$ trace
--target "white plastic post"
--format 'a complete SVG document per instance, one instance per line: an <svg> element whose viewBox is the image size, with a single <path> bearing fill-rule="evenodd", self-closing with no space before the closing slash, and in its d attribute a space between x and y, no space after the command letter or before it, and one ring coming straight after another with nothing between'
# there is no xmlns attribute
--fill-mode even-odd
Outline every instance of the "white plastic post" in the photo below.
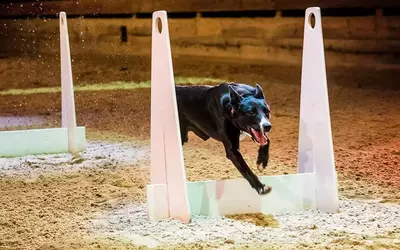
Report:
<svg viewBox="0 0 400 250"><path fill-rule="evenodd" d="M157 11L153 13L152 28L152 50L151 73L151 169L150 173L151 179L151 184L165 184L167 188L167 195L169 211L169 217L178 219L185 223L190 223L190 211L187 191L186 178L178 115L172 62L170 44L167 15L166 11Z"/></svg>
<svg viewBox="0 0 400 250"><path fill-rule="evenodd" d="M68 144L69 152L75 155L78 151L76 131L76 119L74 98L73 85L72 72L69 41L67 21L66 14L65 12L59 12L60 32L60 48L61 70L62 104L62 127L68 127Z"/></svg>
<svg viewBox="0 0 400 250"><path fill-rule="evenodd" d="M338 193L337 174L335 168L330 116L329 103L327 87L324 49L323 40L321 15L319 6L306 9L304 32L301 86L300 117L298 159L298 173L311 173L315 171L316 175L316 207L321 211L334 213L338 211ZM315 26L312 27L313 16L315 21Z"/></svg>

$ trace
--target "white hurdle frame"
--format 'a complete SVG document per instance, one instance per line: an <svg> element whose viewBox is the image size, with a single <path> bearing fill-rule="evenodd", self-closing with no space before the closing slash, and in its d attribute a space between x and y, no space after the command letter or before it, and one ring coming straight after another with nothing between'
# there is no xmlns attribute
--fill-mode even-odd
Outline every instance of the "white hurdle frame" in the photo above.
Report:
<svg viewBox="0 0 400 250"><path fill-rule="evenodd" d="M67 152L75 154L83 150L86 142L86 134L85 127L77 127L76 120L71 61L66 12L59 12L60 36L60 53L61 75L61 81L62 109L61 113L62 119L62 128L33 129L27 130L0 131L0 142L9 142L12 144L0 143L0 157L14 157L28 155L42 154L63 153Z"/></svg>
<svg viewBox="0 0 400 250"><path fill-rule="evenodd" d="M319 210L326 212L336 213L338 210L338 188L337 175L335 166L329 106L324 49L321 14L320 8L316 7L306 9L304 29L301 86L300 109L299 134L298 153L298 173L316 173L316 203ZM315 18L315 25L313 28L310 21L313 14Z"/></svg>
<svg viewBox="0 0 400 250"><path fill-rule="evenodd" d="M148 189L148 195L151 206L157 209L168 208L155 213L149 213L149 216L154 220L167 217L176 218L186 223L190 222L190 210L186 187L186 179L180 130L178 119L178 115L171 53L167 17L166 11L158 11L153 13L152 28L152 35L151 90L151 169L150 173L151 179L151 183L155 185L155 189ZM159 103L158 100L163 100L164 104ZM158 203L168 201L167 203L160 204ZM159 28L162 29L160 33Z"/></svg>
<svg viewBox="0 0 400 250"><path fill-rule="evenodd" d="M224 180L214 180L191 182L187 182L184 165L179 126L173 74L167 16L166 11L157 11L153 13L152 41L151 118L151 184L147 186L147 196L148 218L151 222L167 218L175 218L189 224L191 215L222 216L227 214L287 212L308 209L318 209L325 212L338 213L338 191L337 176L335 168L326 77L321 15L319 6L306 9L302 66L298 162L298 174L259 177L262 182L272 187L271 193L262 196L257 194L244 178ZM161 34L157 30L157 20L161 20L163 28ZM312 29L309 21L311 15L315 16L315 25Z"/></svg>

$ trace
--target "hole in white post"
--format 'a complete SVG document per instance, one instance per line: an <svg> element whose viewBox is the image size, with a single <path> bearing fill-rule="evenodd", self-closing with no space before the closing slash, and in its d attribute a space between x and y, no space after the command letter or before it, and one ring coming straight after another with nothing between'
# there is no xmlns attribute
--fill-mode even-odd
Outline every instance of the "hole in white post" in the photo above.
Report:
<svg viewBox="0 0 400 250"><path fill-rule="evenodd" d="M156 26L157 30L161 35L162 31L162 21L160 17L159 16L156 20Z"/></svg>
<svg viewBox="0 0 400 250"><path fill-rule="evenodd" d="M64 25L64 18L62 16L61 20L61 24Z"/></svg>
<svg viewBox="0 0 400 250"><path fill-rule="evenodd" d="M309 26L310 24L311 29L314 29L315 25L315 15L312 13L311 12L308 18Z"/></svg>

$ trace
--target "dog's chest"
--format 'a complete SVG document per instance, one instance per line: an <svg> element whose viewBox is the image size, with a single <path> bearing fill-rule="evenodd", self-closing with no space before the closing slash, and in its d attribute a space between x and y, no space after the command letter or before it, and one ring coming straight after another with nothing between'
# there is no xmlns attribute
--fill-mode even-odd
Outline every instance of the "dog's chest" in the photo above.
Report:
<svg viewBox="0 0 400 250"><path fill-rule="evenodd" d="M240 131L239 141L240 140L241 142L244 138L245 139L246 136L250 137L252 136L247 133L248 132L242 131Z"/></svg>

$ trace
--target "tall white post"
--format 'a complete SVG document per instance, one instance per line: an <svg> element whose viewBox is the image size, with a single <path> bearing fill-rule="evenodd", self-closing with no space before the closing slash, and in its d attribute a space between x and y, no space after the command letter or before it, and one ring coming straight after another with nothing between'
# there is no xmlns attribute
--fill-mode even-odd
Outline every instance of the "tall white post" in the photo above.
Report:
<svg viewBox="0 0 400 250"><path fill-rule="evenodd" d="M78 149L76 131L76 120L73 85L72 72L68 31L67 20L65 12L59 12L60 32L60 51L61 67L62 107L62 127L67 127L68 131L68 144L69 152L73 154L77 153Z"/></svg>
<svg viewBox="0 0 400 250"><path fill-rule="evenodd" d="M166 11L157 11L153 13L152 28L152 48L151 71L151 169L150 173L151 179L151 184L165 184L167 188L167 194L169 213L169 217L178 219L185 223L190 223L190 211L187 193L186 178L178 114L170 44L167 15Z"/></svg>
<svg viewBox="0 0 400 250"><path fill-rule="evenodd" d="M317 7L307 8L305 17L303 50L302 65L301 88L300 115L299 137L298 160L298 173L311 173L315 171L317 180L316 179L317 196L316 203L319 210L333 213L338 211L338 193L337 174L335 168L330 116L326 74L321 15L320 8Z"/></svg>

